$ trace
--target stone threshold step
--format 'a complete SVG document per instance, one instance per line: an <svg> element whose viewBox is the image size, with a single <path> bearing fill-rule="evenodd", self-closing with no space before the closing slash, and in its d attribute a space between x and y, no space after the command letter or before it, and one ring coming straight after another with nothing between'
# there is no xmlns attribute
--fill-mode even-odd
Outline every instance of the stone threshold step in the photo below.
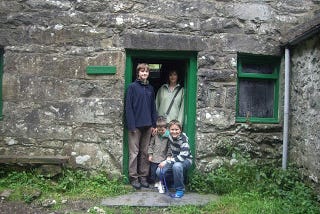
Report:
<svg viewBox="0 0 320 214"><path fill-rule="evenodd" d="M109 197L102 200L101 205L104 206L127 206L150 207L164 207L171 206L192 205L201 206L206 204L210 202L214 202L218 200L218 196L213 194L201 194L189 192L186 192L182 198L172 198L167 194L161 194L156 191L136 191L128 194L114 197Z"/></svg>

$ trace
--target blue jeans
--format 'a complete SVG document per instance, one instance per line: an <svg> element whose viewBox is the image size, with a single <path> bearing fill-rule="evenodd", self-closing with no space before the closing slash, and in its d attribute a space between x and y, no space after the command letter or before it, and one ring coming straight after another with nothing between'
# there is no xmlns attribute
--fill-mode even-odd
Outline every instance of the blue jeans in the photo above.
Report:
<svg viewBox="0 0 320 214"><path fill-rule="evenodd" d="M165 176L167 171L168 171L172 170L173 174L174 187L176 191L180 190L181 191L185 191L184 178L184 176L187 171L191 166L191 162L187 160L183 161L185 162L176 162L172 164L167 163L162 169L161 171L159 167L158 167L156 172L158 177L161 178L162 178L163 175ZM162 176L161 173L163 173L163 174Z"/></svg>

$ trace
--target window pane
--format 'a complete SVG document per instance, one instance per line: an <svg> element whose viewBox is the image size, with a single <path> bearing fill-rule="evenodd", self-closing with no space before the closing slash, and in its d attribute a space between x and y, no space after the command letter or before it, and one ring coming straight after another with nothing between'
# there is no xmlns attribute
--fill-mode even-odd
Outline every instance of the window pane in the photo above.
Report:
<svg viewBox="0 0 320 214"><path fill-rule="evenodd" d="M246 73L250 73L267 74L272 74L274 70L274 66L269 64L243 64L242 67L242 72Z"/></svg>
<svg viewBox="0 0 320 214"><path fill-rule="evenodd" d="M274 90L275 80L265 80L239 79L239 109L238 116L243 117L252 117L271 118L273 117L274 95Z"/></svg>

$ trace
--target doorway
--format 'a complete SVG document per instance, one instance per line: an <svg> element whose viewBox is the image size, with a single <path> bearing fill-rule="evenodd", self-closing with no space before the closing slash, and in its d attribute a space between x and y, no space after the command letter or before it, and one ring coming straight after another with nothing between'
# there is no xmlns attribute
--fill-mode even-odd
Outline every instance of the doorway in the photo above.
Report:
<svg viewBox="0 0 320 214"><path fill-rule="evenodd" d="M150 67L149 83L154 87L155 95L162 84L166 83L167 77L167 73L170 68L175 68L179 73L179 82L184 88L184 99L185 105L184 113L183 130L188 136L191 150L194 157L195 157L195 129L196 107L197 81L197 52L191 51L161 51L135 50L127 49L126 52L125 85L125 93L126 93L128 85L136 79L136 74L135 69L138 63L148 63ZM123 146L123 174L128 178L128 163L129 159L128 150L128 131L126 127L126 122L124 119Z"/></svg>
<svg viewBox="0 0 320 214"><path fill-rule="evenodd" d="M150 60L141 58L140 58L133 59L133 61L132 82L135 81L136 77L135 69L139 63L146 63L149 65L150 71L149 77L148 79L150 84L154 87L155 95L156 95L159 88L165 83L167 83L168 76L168 72L172 69L176 70L178 73L179 80L179 84L183 87L184 87L185 77L187 69L187 61L185 60L170 59L162 60L152 59Z"/></svg>

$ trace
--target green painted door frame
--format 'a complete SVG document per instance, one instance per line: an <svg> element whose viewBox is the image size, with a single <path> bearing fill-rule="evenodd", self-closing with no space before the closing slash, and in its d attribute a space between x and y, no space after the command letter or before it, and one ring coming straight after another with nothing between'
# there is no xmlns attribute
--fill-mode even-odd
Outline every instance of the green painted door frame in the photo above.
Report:
<svg viewBox="0 0 320 214"><path fill-rule="evenodd" d="M132 82L133 63L134 59L138 58L141 59L173 60L185 60L187 63L187 71L186 71L184 88L185 92L185 108L184 127L184 131L188 136L191 149L192 153L195 158L195 126L196 112L197 78L197 52L191 51L162 51L130 50L126 50L126 56L125 79L125 94L129 84ZM123 136L123 174L128 178L128 164L129 160L128 149L128 131L125 124Z"/></svg>

